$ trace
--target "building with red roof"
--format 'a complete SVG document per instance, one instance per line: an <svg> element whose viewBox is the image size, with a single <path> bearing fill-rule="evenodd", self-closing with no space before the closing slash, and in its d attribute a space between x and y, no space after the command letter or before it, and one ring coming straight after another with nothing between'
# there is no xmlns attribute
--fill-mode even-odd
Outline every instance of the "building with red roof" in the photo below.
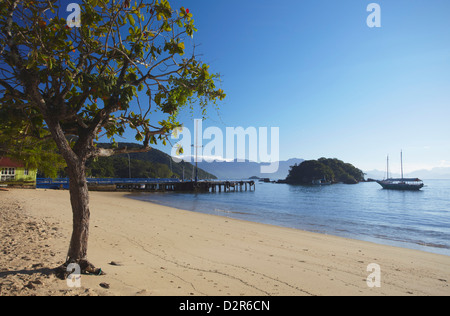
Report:
<svg viewBox="0 0 450 316"><path fill-rule="evenodd" d="M7 157L0 157L0 186L4 186L25 187L36 187L36 183L37 169L27 168L26 164Z"/></svg>

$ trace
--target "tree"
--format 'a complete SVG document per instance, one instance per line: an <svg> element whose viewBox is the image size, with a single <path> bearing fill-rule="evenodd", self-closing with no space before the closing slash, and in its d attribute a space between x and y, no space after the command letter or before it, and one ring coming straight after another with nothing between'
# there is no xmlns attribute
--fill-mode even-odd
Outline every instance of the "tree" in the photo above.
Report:
<svg viewBox="0 0 450 316"><path fill-rule="evenodd" d="M318 161L328 166L333 170L334 174L335 181L351 184L357 183L364 180L364 172L349 163L346 163L338 159L325 158L321 157Z"/></svg>
<svg viewBox="0 0 450 316"><path fill-rule="evenodd" d="M322 179L333 180L334 176L333 172L331 168L315 160L309 160L303 162L299 165L292 166L286 179L288 183L299 184L311 184L313 180L320 180Z"/></svg>
<svg viewBox="0 0 450 316"><path fill-rule="evenodd" d="M73 229L66 264L75 263L80 265L82 272L91 273L99 271L87 259L90 214L88 189L86 178L86 160L93 158L133 152L145 152L158 142L165 143L170 132L181 125L176 117L183 106L198 106L204 112L208 104L214 104L225 97L224 92L215 86L220 76L209 73L209 67L195 55L195 44L188 50L193 52L186 58L188 40L196 31L192 14L183 7L175 11L166 0L145 1L139 0L132 3L128 0L83 0L81 8L81 25L75 27L59 15L66 10L57 6L58 0L1 0L0 5L0 100L1 110L12 118L11 122L20 125L22 135L41 139L50 135L67 165L67 171L70 181L70 197L73 214ZM114 147L107 149L95 146L95 141L105 136L115 143L114 137L123 136L127 128L136 132L136 140L143 144L140 148ZM158 114L158 119L153 119L152 115Z"/></svg>
<svg viewBox="0 0 450 316"><path fill-rule="evenodd" d="M34 169L38 169L38 173L53 178L57 177L60 170L64 169L66 165L62 157L58 154L56 145L52 139L50 133L46 131L42 131L42 135L29 136L31 131L29 127L29 122L21 120L17 120L18 116L4 107L0 107L0 156L7 156L19 161L24 162L27 168Z"/></svg>

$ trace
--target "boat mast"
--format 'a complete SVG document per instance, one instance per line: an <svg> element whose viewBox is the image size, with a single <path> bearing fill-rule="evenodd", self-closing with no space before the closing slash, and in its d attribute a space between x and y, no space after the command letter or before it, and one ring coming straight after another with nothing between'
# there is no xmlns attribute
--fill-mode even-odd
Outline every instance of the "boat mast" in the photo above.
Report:
<svg viewBox="0 0 450 316"><path fill-rule="evenodd" d="M387 169L386 179L389 179L389 154L387 157L387 168L386 171Z"/></svg>
<svg viewBox="0 0 450 316"><path fill-rule="evenodd" d="M198 120L195 121L196 127L196 139L195 154L196 158L195 171L195 183L199 182L198 181Z"/></svg>
<svg viewBox="0 0 450 316"><path fill-rule="evenodd" d="M404 176L403 178L403 164L402 151L401 152L401 178L403 181Z"/></svg>

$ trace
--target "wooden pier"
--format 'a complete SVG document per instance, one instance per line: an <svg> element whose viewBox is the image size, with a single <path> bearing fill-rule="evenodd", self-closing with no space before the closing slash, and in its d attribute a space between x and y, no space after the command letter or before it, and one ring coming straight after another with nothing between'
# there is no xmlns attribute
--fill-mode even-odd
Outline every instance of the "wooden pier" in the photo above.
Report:
<svg viewBox="0 0 450 316"><path fill-rule="evenodd" d="M181 181L177 179L88 179L88 187L90 191L107 191L130 192L166 192L170 191L177 192L208 192L213 193L220 192L238 192L255 190L255 181L251 180L221 181ZM37 184L37 188L58 189L69 189L69 179L38 179Z"/></svg>
<svg viewBox="0 0 450 316"><path fill-rule="evenodd" d="M179 183L175 186L174 191L195 192L209 192L213 193L218 192L237 192L241 191L255 190L255 181L200 181L198 182L183 182Z"/></svg>
<svg viewBox="0 0 450 316"><path fill-rule="evenodd" d="M90 183L89 188L90 191L108 191L141 192L208 192L212 193L221 192L239 192L251 190L255 190L255 181L197 181L199 182L190 181L188 182L170 182L148 183L118 183L106 186L101 184L98 185Z"/></svg>

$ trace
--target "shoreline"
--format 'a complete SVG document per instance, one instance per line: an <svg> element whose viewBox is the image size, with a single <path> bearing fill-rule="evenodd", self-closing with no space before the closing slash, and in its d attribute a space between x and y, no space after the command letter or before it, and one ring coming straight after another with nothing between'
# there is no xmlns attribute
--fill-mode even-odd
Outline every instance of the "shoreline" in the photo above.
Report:
<svg viewBox="0 0 450 316"><path fill-rule="evenodd" d="M63 263L70 239L72 219L68 191L34 190L20 190L0 191L1 226L1 238L17 245L7 249L7 242L2 250L8 252L0 260L0 295L115 295L188 296L192 295L233 296L372 295L450 295L450 257L406 248L401 248L277 226L182 210L129 198L127 193L91 192L91 221L88 258L91 262L105 271L105 276L82 276L82 288L69 289L66 283L49 274L49 270ZM374 263L381 268L381 287L368 287L368 266ZM4 221L17 221L16 225L7 226ZM108 283L109 289L102 288L99 283Z"/></svg>
<svg viewBox="0 0 450 316"><path fill-rule="evenodd" d="M230 211L215 210L214 212L207 212L203 210L191 210L165 204L159 201L149 200L137 198L140 195L148 196L148 194L142 193L130 193L128 194L124 194L124 197L135 200L155 204L160 206L178 209L183 211L215 216L226 217L232 219L272 226L283 228L292 229L304 232L316 233L317 234L337 237L354 240L357 240L381 245L401 248L419 251L439 255L450 256L449 248L446 247L439 244L428 244L424 242L416 242L392 238L384 238L367 235L359 238L351 234L340 234L336 231L334 232L315 230L309 230L306 228L284 225L279 223L274 223L269 221L265 222L256 220L252 220L238 217L241 214L246 214L255 215L252 213L245 213ZM151 194L171 194L170 192L168 193L148 193Z"/></svg>

